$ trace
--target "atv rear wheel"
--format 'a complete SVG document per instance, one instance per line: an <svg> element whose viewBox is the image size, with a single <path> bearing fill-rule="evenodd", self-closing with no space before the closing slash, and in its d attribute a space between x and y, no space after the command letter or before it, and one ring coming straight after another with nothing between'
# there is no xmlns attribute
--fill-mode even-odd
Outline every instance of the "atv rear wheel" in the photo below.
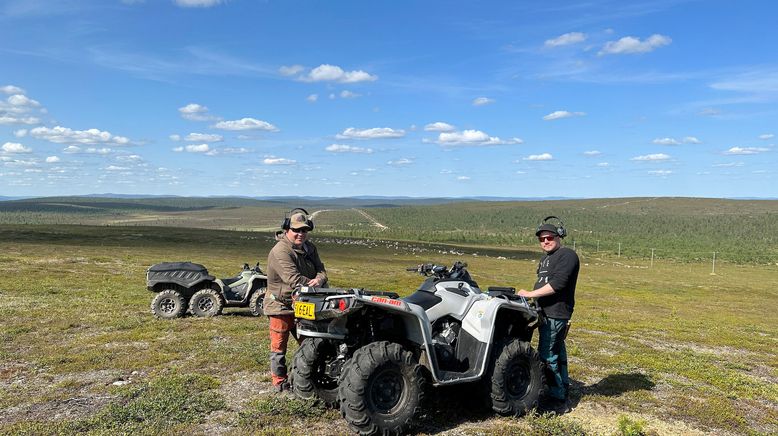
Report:
<svg viewBox="0 0 778 436"><path fill-rule="evenodd" d="M250 299L249 307L252 315L257 316L262 316L264 313L264 299L266 290L265 286L255 291L252 295Z"/></svg>
<svg viewBox="0 0 778 436"><path fill-rule="evenodd" d="M156 294L151 303L151 310L154 316L161 319L173 319L183 316L186 310L186 301L180 292L172 289L166 289Z"/></svg>
<svg viewBox="0 0 778 436"><path fill-rule="evenodd" d="M427 380L420 365L409 351L402 348L399 344L383 341L369 344L357 350L344 369L338 388L341 415L345 418L351 429L362 435L395 435L404 434L421 413L424 399Z"/></svg>
<svg viewBox="0 0 778 436"><path fill-rule="evenodd" d="M540 393L544 384L542 366L537 353L528 342L513 339L496 348L495 352L496 358L492 365L488 380L491 382L490 397L493 410L502 415L520 416L532 409L537 407Z"/></svg>
<svg viewBox="0 0 778 436"><path fill-rule="evenodd" d="M220 314L224 304L222 296L216 291L210 288L206 288L196 292L192 297L190 301L190 313L199 317L212 317Z"/></svg>
<svg viewBox="0 0 778 436"><path fill-rule="evenodd" d="M328 407L335 407L338 403L338 378L328 373L328 364L336 360L337 354L335 344L328 340L321 338L307 338L302 343L294 356L292 372L293 385L296 395L304 399L320 398Z"/></svg>

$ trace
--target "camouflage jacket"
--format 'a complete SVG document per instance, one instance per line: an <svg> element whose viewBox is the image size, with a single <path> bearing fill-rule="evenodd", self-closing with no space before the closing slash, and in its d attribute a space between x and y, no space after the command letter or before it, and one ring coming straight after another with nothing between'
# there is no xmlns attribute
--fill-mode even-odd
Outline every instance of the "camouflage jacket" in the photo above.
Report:
<svg viewBox="0 0 778 436"><path fill-rule="evenodd" d="M319 277L322 283L322 287L326 287L327 277L325 268L319 257L318 252L314 244L306 241L301 248L295 248L291 242L282 234L277 237L278 241L268 255L267 268L267 291L264 302L264 314L269 315L280 315L293 314L291 295L293 290L298 286L304 286L311 279Z"/></svg>

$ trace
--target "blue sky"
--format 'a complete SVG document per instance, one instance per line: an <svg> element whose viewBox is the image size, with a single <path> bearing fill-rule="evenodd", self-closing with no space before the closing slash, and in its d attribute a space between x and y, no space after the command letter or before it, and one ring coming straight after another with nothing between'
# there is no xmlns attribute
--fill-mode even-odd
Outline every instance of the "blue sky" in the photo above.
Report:
<svg viewBox="0 0 778 436"><path fill-rule="evenodd" d="M33 196L102 193L198 195L436 196L573 197L660 196L777 197L778 71L778 33L775 29L778 3L770 1L646 1L528 2L416 1L82 0L1 0L0 17L0 196Z"/></svg>

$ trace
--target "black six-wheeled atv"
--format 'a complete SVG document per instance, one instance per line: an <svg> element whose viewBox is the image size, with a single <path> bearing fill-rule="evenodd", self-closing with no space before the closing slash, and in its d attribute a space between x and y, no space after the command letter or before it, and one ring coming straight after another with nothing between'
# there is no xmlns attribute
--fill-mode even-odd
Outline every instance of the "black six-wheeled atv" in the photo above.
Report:
<svg viewBox="0 0 778 436"><path fill-rule="evenodd" d="M156 318L171 319L183 316L188 311L194 315L202 317L210 317L220 314L224 307L249 307L252 314L258 316L263 314L263 301L267 283L267 277L261 270L258 263L251 269L248 264L244 264L243 269L237 276L230 278L218 279L210 275L204 265L188 262L166 262L153 265L147 271L147 289L155 293L151 303L151 310Z"/></svg>

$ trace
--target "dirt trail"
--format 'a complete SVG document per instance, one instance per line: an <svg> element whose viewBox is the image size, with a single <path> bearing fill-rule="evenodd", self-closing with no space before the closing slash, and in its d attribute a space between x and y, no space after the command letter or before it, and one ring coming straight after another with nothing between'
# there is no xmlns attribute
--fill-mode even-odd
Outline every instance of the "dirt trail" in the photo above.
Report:
<svg viewBox="0 0 778 436"><path fill-rule="evenodd" d="M366 212L362 210L354 208L353 210L357 211L359 213L367 219L375 226L382 230L388 230L389 228L390 227L386 226L379 222L373 217Z"/></svg>

